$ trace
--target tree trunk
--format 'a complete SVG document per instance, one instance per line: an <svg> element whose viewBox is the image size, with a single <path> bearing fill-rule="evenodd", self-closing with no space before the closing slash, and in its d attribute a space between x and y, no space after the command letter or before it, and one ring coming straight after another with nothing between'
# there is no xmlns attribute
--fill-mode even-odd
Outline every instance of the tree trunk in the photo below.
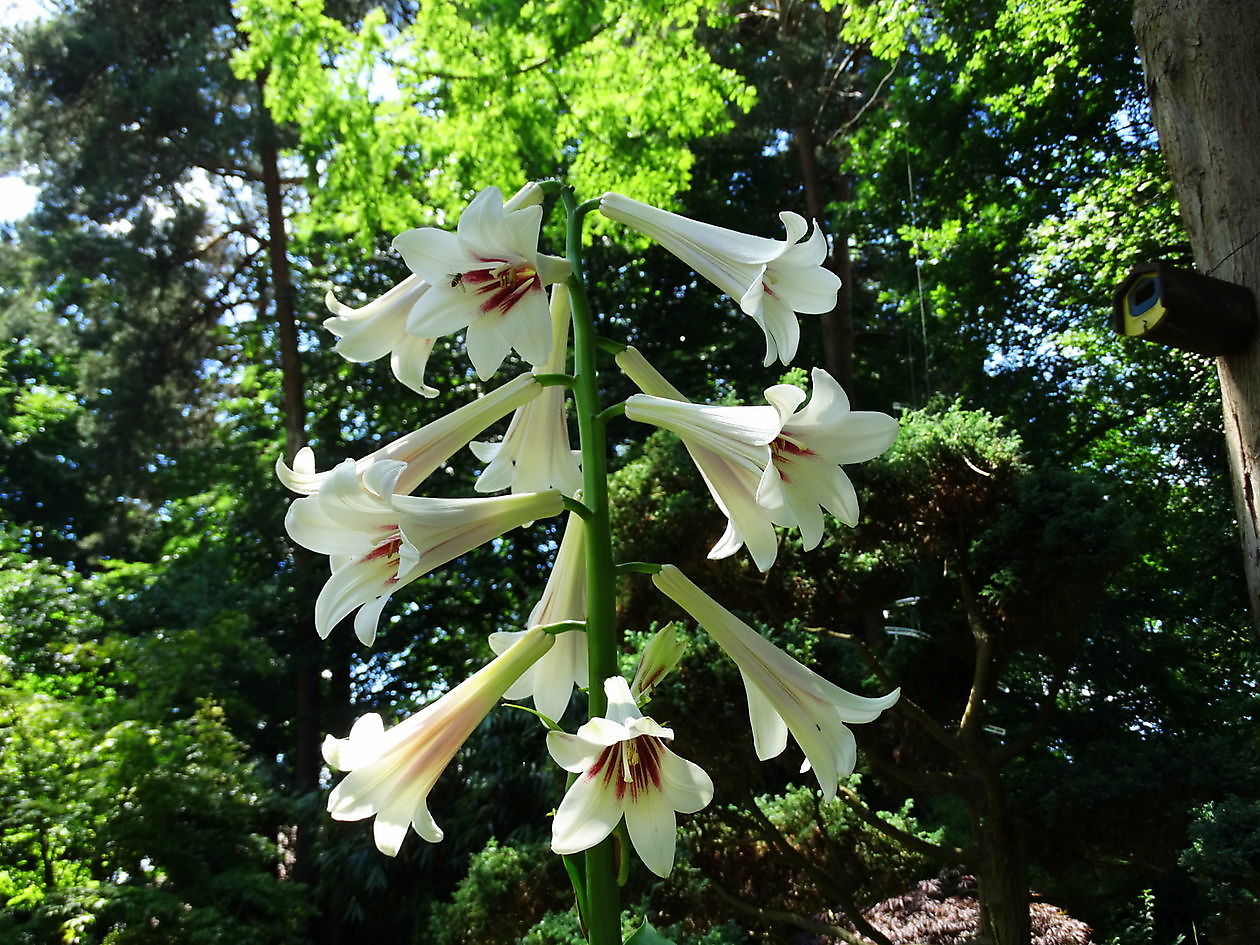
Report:
<svg viewBox="0 0 1260 945"><path fill-rule="evenodd" d="M852 305L852 267L847 235L831 234L831 253L826 262L827 266L841 278L841 285L833 311L821 315L824 366L854 401L854 335ZM811 220L821 224L824 218L824 205L816 152L816 141L812 129L805 124L794 128L794 139L800 164L806 211ZM841 176L837 199L844 202L850 199L848 178Z"/></svg>
<svg viewBox="0 0 1260 945"><path fill-rule="evenodd" d="M977 872L980 914L977 942L987 945L1028 945L1031 937L1030 902L1027 859L1021 830L1006 809L1000 788L994 793L986 788L985 796L972 811L974 844L980 856ZM992 780L996 783L997 773L992 771Z"/></svg>
<svg viewBox="0 0 1260 945"><path fill-rule="evenodd" d="M1260 169L1260 28L1260 0L1135 0L1133 20L1155 122L1199 271L1246 286L1260 298ZM1243 350L1217 360L1222 391L1225 432L1253 619L1260 631L1260 469L1256 466L1260 442L1260 339L1255 339Z"/></svg>
<svg viewBox="0 0 1260 945"><path fill-rule="evenodd" d="M298 339L275 127L264 112L259 144L268 228L268 252L274 312L280 356L286 458L290 463L305 443L305 390L299 355ZM313 631L308 613L295 614L288 632L294 686L293 765L294 787L298 796L313 793L319 789L321 722L321 689L319 651L311 639ZM294 853L294 879L313 885L315 877L311 844L313 830L309 824L298 824ZM298 600L309 599L303 593L312 570L310 553L296 545L293 550L295 588ZM265 79L259 76L260 93Z"/></svg>
<svg viewBox="0 0 1260 945"><path fill-rule="evenodd" d="M979 859L977 870L980 916L977 940L985 945L1028 945L1031 936L1029 883L1023 828L1011 811L1001 778L1000 763L985 746L984 725L989 698L1000 674L993 631L983 613L969 566L961 559L955 565L961 600L975 644L974 667L970 692L958 726L957 738L960 758L973 788L963 796L970 814L973 843Z"/></svg>

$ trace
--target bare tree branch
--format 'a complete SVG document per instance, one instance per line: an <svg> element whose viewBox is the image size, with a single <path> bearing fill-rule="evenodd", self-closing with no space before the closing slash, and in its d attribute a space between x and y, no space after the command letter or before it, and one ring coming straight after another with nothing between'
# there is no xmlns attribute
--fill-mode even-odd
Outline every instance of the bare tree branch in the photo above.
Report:
<svg viewBox="0 0 1260 945"><path fill-rule="evenodd" d="M747 902L715 881L710 881L710 888L724 901L735 909L768 922L775 922L790 925L812 933L833 936L853 945L869 945L853 932L832 924L809 918L788 911L770 909Z"/></svg>

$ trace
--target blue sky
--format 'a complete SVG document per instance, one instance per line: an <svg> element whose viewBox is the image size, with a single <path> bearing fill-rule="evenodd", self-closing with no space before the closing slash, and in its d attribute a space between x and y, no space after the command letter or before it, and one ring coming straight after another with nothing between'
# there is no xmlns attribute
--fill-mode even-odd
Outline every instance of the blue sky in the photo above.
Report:
<svg viewBox="0 0 1260 945"><path fill-rule="evenodd" d="M37 190L27 185L16 175L0 175L0 221L19 219L29 213L34 204ZM46 12L43 0L0 0L0 25L11 26L36 17Z"/></svg>

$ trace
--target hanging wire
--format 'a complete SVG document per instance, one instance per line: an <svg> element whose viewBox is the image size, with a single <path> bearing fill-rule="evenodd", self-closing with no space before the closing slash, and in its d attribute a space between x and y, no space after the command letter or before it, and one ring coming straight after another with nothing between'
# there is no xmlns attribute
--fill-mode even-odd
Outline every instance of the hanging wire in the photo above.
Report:
<svg viewBox="0 0 1260 945"><path fill-rule="evenodd" d="M918 241L917 201L914 185L909 149L903 137L903 148L905 156L907 186L910 205L910 220L915 233L912 248L917 288L923 358L923 369L925 393L924 401L932 389L930 375L930 355L928 343L926 308L922 276L922 263ZM913 358L911 358L912 382L912 398L914 395L913 368Z"/></svg>
<svg viewBox="0 0 1260 945"><path fill-rule="evenodd" d="M1259 230L1250 237L1232 250L1204 274L1209 276L1222 266L1227 261L1240 251L1256 241L1260 236Z"/></svg>

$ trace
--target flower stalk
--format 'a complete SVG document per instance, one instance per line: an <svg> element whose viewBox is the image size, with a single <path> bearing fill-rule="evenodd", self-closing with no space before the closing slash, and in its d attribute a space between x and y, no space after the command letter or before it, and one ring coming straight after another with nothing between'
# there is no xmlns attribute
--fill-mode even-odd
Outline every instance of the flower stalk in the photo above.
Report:
<svg viewBox="0 0 1260 945"><path fill-rule="evenodd" d="M574 393L583 473L582 503L590 513L582 520L586 529L587 635L589 695L588 713L591 720L605 715L608 705L603 681L617 675L617 645L615 605L616 573L613 559L607 475L606 421L600 399L597 366L599 343L586 293L582 264L582 228L587 213L598 205L598 200L578 205L570 187L560 192L567 219L566 253L570 269L568 279L574 339ZM587 933L589 945L620 945L620 900L613 840L607 838L585 851L585 888Z"/></svg>
<svg viewBox="0 0 1260 945"><path fill-rule="evenodd" d="M532 369L473 402L363 457L320 472L310 449L277 466L278 478L301 496L290 505L285 526L297 544L328 555L331 575L315 604L315 626L321 638L352 613L358 639L369 645L390 595L428 571L517 528L566 510L570 513L546 589L521 629L505 627L489 636L496 658L470 679L390 730L371 712L324 748L329 766L348 772L330 795L329 810L340 821L373 818L378 849L394 856L410 830L432 843L442 836L427 807L428 793L459 747L501 699L529 698L546 729L551 758L572 776L552 820L552 849L564 859L589 945L621 945L620 891L634 854L651 873L667 878L675 862L677 814L695 814L713 801L713 783L703 768L672 752L673 729L644 714L654 688L679 662L684 648L670 624L644 647L632 682L620 674L616 595L618 574L641 573L703 627L735 662L744 680L754 744L761 759L777 756L794 736L828 798L854 766L857 746L848 725L871 721L896 701L898 691L871 698L844 691L772 645L668 564L613 561L606 425L620 417L670 430L681 439L728 524L709 557L727 557L746 547L761 571L774 564L781 528L798 528L806 551L821 542L827 513L849 525L858 520L857 496L842 467L875 456L893 441L897 423L882 414L852 411L839 385L819 368L812 373L812 393L782 383L766 390L764 406L694 404L629 345L599 335L586 290L582 236L586 215L596 209L653 237L724 291L766 331L766 363L792 360L799 336L796 314L828 311L839 281L821 265L826 245L821 230L793 212L782 213L787 238L774 240L711 226L614 194L580 204L571 188L550 180L528 185L506 202L495 186L479 191L451 232L428 226L406 231L393 242L414 275L358 310L328 298L338 353L355 362L389 355L396 376L421 396L434 396L422 373L435 338L465 329L467 354L478 377L489 379L513 350ZM465 444L485 464L475 488L489 497L443 498L412 493ZM544 198L556 198L566 219L565 258L539 252ZM611 406L601 403L599 357L610 357L641 392ZM587 721L571 733L559 724L575 687L587 691ZM567 392L572 392L580 450L572 451L566 417ZM513 417L500 439L474 440L508 413Z"/></svg>

